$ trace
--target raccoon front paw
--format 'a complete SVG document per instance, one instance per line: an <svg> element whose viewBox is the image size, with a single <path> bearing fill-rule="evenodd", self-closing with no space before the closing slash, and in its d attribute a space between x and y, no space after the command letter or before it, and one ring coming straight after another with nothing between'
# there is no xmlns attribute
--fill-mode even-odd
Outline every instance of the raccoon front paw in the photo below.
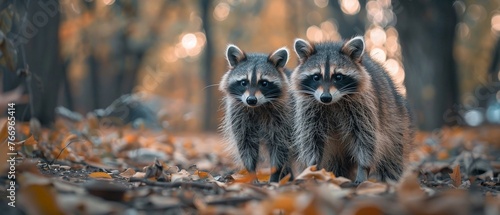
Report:
<svg viewBox="0 0 500 215"><path fill-rule="evenodd" d="M358 167L356 178L354 182L354 184L358 185L363 182L367 180L368 172L369 169L368 168Z"/></svg>
<svg viewBox="0 0 500 215"><path fill-rule="evenodd" d="M358 180L356 179L353 183L353 185L357 186L365 181L366 180Z"/></svg>

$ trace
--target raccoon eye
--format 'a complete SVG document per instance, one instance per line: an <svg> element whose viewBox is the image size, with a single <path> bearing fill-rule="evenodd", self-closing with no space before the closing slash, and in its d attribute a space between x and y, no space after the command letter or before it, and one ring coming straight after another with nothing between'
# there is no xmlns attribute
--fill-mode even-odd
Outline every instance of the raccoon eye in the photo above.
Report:
<svg viewBox="0 0 500 215"><path fill-rule="evenodd" d="M337 81L341 81L343 79L343 75L341 74L336 74L335 76L334 74L334 79Z"/></svg>
<svg viewBox="0 0 500 215"><path fill-rule="evenodd" d="M313 75L313 80L315 81L319 81L320 80L320 76L318 75Z"/></svg>
<svg viewBox="0 0 500 215"><path fill-rule="evenodd" d="M245 80L241 80L243 81L240 81L241 86L247 86L248 82Z"/></svg>
<svg viewBox="0 0 500 215"><path fill-rule="evenodd" d="M268 81L262 81L261 84L261 86L266 87L268 86Z"/></svg>

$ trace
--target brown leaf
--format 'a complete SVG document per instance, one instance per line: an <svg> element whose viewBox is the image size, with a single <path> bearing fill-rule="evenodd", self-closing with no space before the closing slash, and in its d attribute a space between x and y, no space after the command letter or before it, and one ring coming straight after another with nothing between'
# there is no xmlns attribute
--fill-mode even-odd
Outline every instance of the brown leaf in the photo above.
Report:
<svg viewBox="0 0 500 215"><path fill-rule="evenodd" d="M131 178L136 173L134 169L130 168L127 169L123 172L119 174L121 176L125 178Z"/></svg>
<svg viewBox="0 0 500 215"><path fill-rule="evenodd" d="M99 179L109 179L113 178L107 173L103 172L92 172L94 173L90 173L89 176L89 177Z"/></svg>
<svg viewBox="0 0 500 215"><path fill-rule="evenodd" d="M235 174L231 175L234 180L234 182L241 183L251 183L255 181L256 179L256 175L252 173L248 173L248 172L245 174Z"/></svg>
<svg viewBox="0 0 500 215"><path fill-rule="evenodd" d="M356 193L359 195L368 195L379 194L383 193L387 191L388 186L387 184L370 182L371 181L363 181L356 189Z"/></svg>
<svg viewBox="0 0 500 215"><path fill-rule="evenodd" d="M61 214L65 214L60 208L56 200L56 193L50 185L31 184L21 187L20 192L20 200L29 215L30 214L40 215L47 214L55 214L53 215Z"/></svg>
<svg viewBox="0 0 500 215"><path fill-rule="evenodd" d="M195 173L196 174L201 178L199 179L212 178L212 177L208 172L204 171L196 170Z"/></svg>
<svg viewBox="0 0 500 215"><path fill-rule="evenodd" d="M320 171L315 170L317 169L316 166L312 166L307 168L298 176L297 176L296 180L302 180L313 179L325 181L331 180L335 178L335 176L332 172L328 172L324 169L318 170Z"/></svg>
<svg viewBox="0 0 500 215"><path fill-rule="evenodd" d="M38 143L37 139L36 141L35 138L32 136L29 137L29 138L24 141L24 145L30 146L35 145L39 144Z"/></svg>
<svg viewBox="0 0 500 215"><path fill-rule="evenodd" d="M450 174L450 176L453 181L453 185L458 188L462 183L461 175L460 170L460 165L456 165L453 169L453 173Z"/></svg>
<svg viewBox="0 0 500 215"><path fill-rule="evenodd" d="M345 183L349 183L353 181L349 179L341 176L339 177L337 177L331 180L331 182L335 184L340 186L341 185Z"/></svg>
<svg viewBox="0 0 500 215"><path fill-rule="evenodd" d="M5 121L5 122L0 131L0 141L5 142L7 142L8 134L8 122L10 121L6 120ZM8 147L4 147L2 148L6 148Z"/></svg>
<svg viewBox="0 0 500 215"><path fill-rule="evenodd" d="M409 208L413 208L418 209L418 208L421 204L422 201L426 196L425 192L421 189L420 185L418 182L418 177L416 173L411 173L413 174L406 175L402 178L399 180L401 181L396 190L397 197L399 201L400 202L404 205Z"/></svg>
<svg viewBox="0 0 500 215"><path fill-rule="evenodd" d="M282 185L284 185L290 180L291 176L291 174L288 174L280 180L279 183L280 187Z"/></svg>
<svg viewBox="0 0 500 215"><path fill-rule="evenodd" d="M374 204L370 204L358 205L358 207L354 209L353 210L352 214L357 215L380 215L384 214L384 213L380 206L373 203Z"/></svg>

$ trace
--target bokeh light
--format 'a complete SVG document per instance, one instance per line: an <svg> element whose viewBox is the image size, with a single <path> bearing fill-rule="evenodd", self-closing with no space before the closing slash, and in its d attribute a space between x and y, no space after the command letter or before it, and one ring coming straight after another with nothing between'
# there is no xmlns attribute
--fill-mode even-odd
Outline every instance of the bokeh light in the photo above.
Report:
<svg viewBox="0 0 500 215"><path fill-rule="evenodd" d="M106 5L111 5L116 1L114 0L103 0L103 3Z"/></svg>
<svg viewBox="0 0 500 215"><path fill-rule="evenodd" d="M386 54L384 50L380 48L375 48L370 51L370 56L375 60L381 63L384 63L386 59Z"/></svg>
<svg viewBox="0 0 500 215"><path fill-rule="evenodd" d="M174 53L175 53L175 48L171 47L168 47L163 50L163 56L162 54L163 60L164 60L169 63L171 63L176 62L178 58L177 57Z"/></svg>
<svg viewBox="0 0 500 215"><path fill-rule="evenodd" d="M496 13L498 14L493 15L491 21L491 25L492 31L496 33L500 33L500 13Z"/></svg>
<svg viewBox="0 0 500 215"><path fill-rule="evenodd" d="M375 46L379 46L379 47L383 45L386 41L386 34L384 30L380 27L374 27L370 32L370 38Z"/></svg>
<svg viewBox="0 0 500 215"><path fill-rule="evenodd" d="M228 16L230 12L230 7L227 3L221 2L215 7L214 12L214 14L213 12L214 18L218 21L224 21Z"/></svg>
<svg viewBox="0 0 500 215"><path fill-rule="evenodd" d="M395 76L399 72L400 66L398 62L396 60L392 59L388 59L385 63L385 67L388 71L391 76Z"/></svg>
<svg viewBox="0 0 500 215"><path fill-rule="evenodd" d="M464 116L464 118L466 122L469 126L477 126L481 124L484 120L484 116L483 115L479 110L473 109L474 110L467 111Z"/></svg>
<svg viewBox="0 0 500 215"><path fill-rule="evenodd" d="M328 6L329 0L314 0L315 5L321 8L323 8L327 6Z"/></svg>
<svg viewBox="0 0 500 215"><path fill-rule="evenodd" d="M360 10L360 5L358 0L339 0L339 2L341 6L342 11L346 14L350 15L354 15L358 13Z"/></svg>
<svg viewBox="0 0 500 215"><path fill-rule="evenodd" d="M307 35L308 40L315 42L319 42L323 40L323 34L322 30L318 27L314 25L309 27L306 32L306 37Z"/></svg>
<svg viewBox="0 0 500 215"><path fill-rule="evenodd" d="M457 32L458 36L464 39L467 39L469 36L470 30L467 24L466 24L462 22L458 24L457 25Z"/></svg>
<svg viewBox="0 0 500 215"><path fill-rule="evenodd" d="M197 39L195 35L190 33L183 36L181 41L184 48L187 49L191 49L195 47L197 43Z"/></svg>
<svg viewBox="0 0 500 215"><path fill-rule="evenodd" d="M472 20L476 22L481 20L481 19L485 18L485 17L487 13L486 9L483 6L475 4L471 4L467 9L467 14Z"/></svg>

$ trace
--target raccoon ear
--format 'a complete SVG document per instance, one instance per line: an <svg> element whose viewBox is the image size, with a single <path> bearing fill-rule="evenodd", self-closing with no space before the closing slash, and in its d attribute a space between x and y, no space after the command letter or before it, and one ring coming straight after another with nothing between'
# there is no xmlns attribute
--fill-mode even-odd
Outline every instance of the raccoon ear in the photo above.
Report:
<svg viewBox="0 0 500 215"><path fill-rule="evenodd" d="M270 62L276 67L279 68L283 68L286 64L289 58L289 53L287 49L287 48L284 47L277 50L273 53L269 55L268 60Z"/></svg>
<svg viewBox="0 0 500 215"><path fill-rule="evenodd" d="M237 64L246 59L246 54L240 49L236 46L232 44L229 44L226 50L226 58L231 68L234 68Z"/></svg>
<svg viewBox="0 0 500 215"><path fill-rule="evenodd" d="M299 58L300 62L302 63L314 53L314 47L308 42L302 39L298 38L297 38L294 43L294 49L296 53Z"/></svg>
<svg viewBox="0 0 500 215"><path fill-rule="evenodd" d="M365 44L364 40L362 36L358 36L351 39L344 44L342 48L342 52L347 55L351 57L354 60L359 61L364 53L365 48Z"/></svg>

